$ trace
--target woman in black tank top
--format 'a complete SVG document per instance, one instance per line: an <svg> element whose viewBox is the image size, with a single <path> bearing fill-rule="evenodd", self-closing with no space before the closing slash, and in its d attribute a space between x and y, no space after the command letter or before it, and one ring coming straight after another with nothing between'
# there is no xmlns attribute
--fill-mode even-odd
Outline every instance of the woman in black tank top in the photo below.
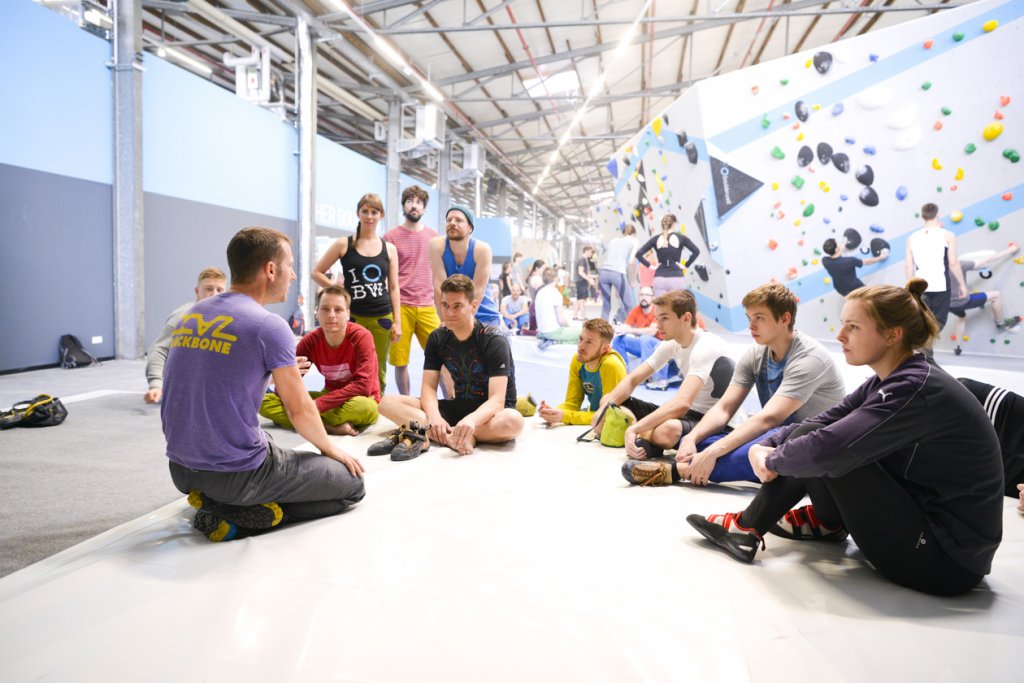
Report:
<svg viewBox="0 0 1024 683"><path fill-rule="evenodd" d="M378 195L370 193L362 197L357 206L359 221L356 235L337 239L318 262L312 273L313 280L323 287L333 284L342 284L351 295L350 320L368 329L374 338L381 392L385 389L386 363L390 345L401 336L400 295L398 280L398 256L395 246L382 240L377 234L377 227L384 214L383 203ZM337 261L341 263L340 283L335 283L327 274Z"/></svg>

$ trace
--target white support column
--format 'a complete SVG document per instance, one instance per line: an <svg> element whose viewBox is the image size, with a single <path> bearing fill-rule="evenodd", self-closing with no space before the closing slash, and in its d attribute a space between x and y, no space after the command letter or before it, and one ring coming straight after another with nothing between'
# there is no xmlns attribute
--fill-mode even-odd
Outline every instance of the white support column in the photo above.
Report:
<svg viewBox="0 0 1024 683"><path fill-rule="evenodd" d="M443 142L438 161L438 183L439 203L438 214L439 225L437 228L438 233L444 235L445 213L451 204L449 175L451 168L452 143L446 134L446 138Z"/></svg>
<svg viewBox="0 0 1024 683"><path fill-rule="evenodd" d="M385 217L378 229L381 233L401 222L401 189L400 185L401 163L398 146L401 139L402 131L401 121L402 109L401 100L397 99L390 100L388 112L388 131L386 179Z"/></svg>
<svg viewBox="0 0 1024 683"><path fill-rule="evenodd" d="M113 245L115 355L119 359L140 359L144 353L144 243L142 161L142 126L141 103L142 81L140 66L142 19L141 0L116 0L114 6L113 58L111 64L113 81L114 117Z"/></svg>
<svg viewBox="0 0 1024 683"><path fill-rule="evenodd" d="M297 72L296 103L298 119L299 154L298 191L298 223L297 266L298 292L304 297L306 318L310 321L315 307L310 292L310 275L312 271L313 249L315 242L315 214L317 105L315 47L312 41L308 22L299 16L296 26L296 64Z"/></svg>

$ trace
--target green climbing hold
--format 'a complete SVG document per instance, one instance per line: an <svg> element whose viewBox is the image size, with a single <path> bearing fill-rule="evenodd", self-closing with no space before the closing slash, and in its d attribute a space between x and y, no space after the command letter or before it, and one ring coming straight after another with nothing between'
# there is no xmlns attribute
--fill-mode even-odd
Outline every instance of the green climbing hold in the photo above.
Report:
<svg viewBox="0 0 1024 683"><path fill-rule="evenodd" d="M993 220L988 223L988 228L992 231L999 229L1000 225L999 221L997 220Z"/></svg>
<svg viewBox="0 0 1024 683"><path fill-rule="evenodd" d="M981 227L985 225L985 220L980 217L976 217L974 221L976 226Z"/></svg>
<svg viewBox="0 0 1024 683"><path fill-rule="evenodd" d="M821 255L822 251L818 248L814 248L812 252L816 255ZM1024 285L1024 283L1021 284Z"/></svg>
<svg viewBox="0 0 1024 683"><path fill-rule="evenodd" d="M937 186L936 188L936 192L940 194L943 190L942 186Z"/></svg>
<svg viewBox="0 0 1024 683"><path fill-rule="evenodd" d="M767 129L771 124L770 118L769 118L767 114L765 114L762 119L761 124L761 125L763 129Z"/></svg>
<svg viewBox="0 0 1024 683"><path fill-rule="evenodd" d="M943 107L942 106L941 111L943 115L948 116L952 113L952 109L948 107Z"/></svg>
<svg viewBox="0 0 1024 683"><path fill-rule="evenodd" d="M807 259L803 259L802 262L803 266L807 266L808 264L809 263Z"/></svg>
<svg viewBox="0 0 1024 683"><path fill-rule="evenodd" d="M789 79L781 79L780 82L781 85L784 86L788 85L789 81Z"/></svg>
<svg viewBox="0 0 1024 683"><path fill-rule="evenodd" d="M1015 164L1020 161L1021 157L1018 151L1013 149L1007 149L1003 151L1002 156L1010 161Z"/></svg>
<svg viewBox="0 0 1024 683"><path fill-rule="evenodd" d="M775 146L771 151L771 156L775 158L780 160L785 158L785 154L779 146Z"/></svg>
<svg viewBox="0 0 1024 683"><path fill-rule="evenodd" d="M964 149L965 153L970 154L974 153L975 152L977 148L976 147L973 143L968 143L965 147Z"/></svg>
<svg viewBox="0 0 1024 683"><path fill-rule="evenodd" d="M958 32L960 31L954 33L952 37L955 42L959 42L963 40L965 36L966 35L962 32Z"/></svg>
<svg viewBox="0 0 1024 683"><path fill-rule="evenodd" d="M802 188L805 182L805 180L801 176L797 175L791 179L791 184L798 189Z"/></svg>
<svg viewBox="0 0 1024 683"><path fill-rule="evenodd" d="M805 208L803 212L803 217L809 217L814 214L815 209L815 205L813 203L809 203Z"/></svg>
<svg viewBox="0 0 1024 683"><path fill-rule="evenodd" d="M926 81L921 84L921 89L926 91L930 89L932 87L932 83L930 81Z"/></svg>

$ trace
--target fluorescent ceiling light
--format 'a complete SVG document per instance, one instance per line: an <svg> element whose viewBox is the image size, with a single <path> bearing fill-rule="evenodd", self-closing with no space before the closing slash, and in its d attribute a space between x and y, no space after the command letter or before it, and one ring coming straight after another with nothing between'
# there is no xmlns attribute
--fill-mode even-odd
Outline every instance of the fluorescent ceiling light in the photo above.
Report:
<svg viewBox="0 0 1024 683"><path fill-rule="evenodd" d="M164 51L166 55L206 75L212 75L212 70L209 66L198 60L185 54L179 50L169 47L163 47Z"/></svg>
<svg viewBox="0 0 1024 683"><path fill-rule="evenodd" d="M606 199L610 199L615 196L615 192L612 190L606 190L589 195L589 200L597 202Z"/></svg>

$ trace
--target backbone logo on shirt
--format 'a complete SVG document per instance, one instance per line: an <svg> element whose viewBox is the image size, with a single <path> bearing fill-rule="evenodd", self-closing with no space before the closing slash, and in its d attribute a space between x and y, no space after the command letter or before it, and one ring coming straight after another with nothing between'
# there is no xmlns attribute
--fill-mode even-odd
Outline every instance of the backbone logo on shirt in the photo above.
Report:
<svg viewBox="0 0 1024 683"><path fill-rule="evenodd" d="M368 297L379 298L388 292L384 278L385 274L377 264L367 264L360 270L353 268L348 268L348 277L346 282L353 300L360 300Z"/></svg>
<svg viewBox="0 0 1024 683"><path fill-rule="evenodd" d="M234 321L234 317L220 315L207 322L201 313L188 313L183 316L180 326L172 332L171 347L189 348L215 352L228 355L233 342L237 341L237 336L229 334L224 330Z"/></svg>

